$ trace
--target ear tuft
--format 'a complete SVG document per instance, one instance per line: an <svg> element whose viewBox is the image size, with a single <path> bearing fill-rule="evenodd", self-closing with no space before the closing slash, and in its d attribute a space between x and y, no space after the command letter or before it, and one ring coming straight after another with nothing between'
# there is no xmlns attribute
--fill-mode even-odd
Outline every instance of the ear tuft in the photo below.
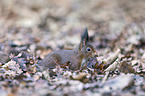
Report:
<svg viewBox="0 0 145 96"><path fill-rule="evenodd" d="M89 37L87 28L85 28L84 32L81 37L81 41L89 42Z"/></svg>
<svg viewBox="0 0 145 96"><path fill-rule="evenodd" d="M87 28L85 28L84 32L81 36L81 38L80 47L84 46L88 43L86 42L89 42L89 37Z"/></svg>

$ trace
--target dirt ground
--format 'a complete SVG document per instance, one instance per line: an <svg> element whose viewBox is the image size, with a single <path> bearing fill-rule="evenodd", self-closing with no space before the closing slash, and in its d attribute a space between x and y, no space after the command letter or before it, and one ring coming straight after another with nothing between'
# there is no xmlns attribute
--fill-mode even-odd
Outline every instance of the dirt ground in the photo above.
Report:
<svg viewBox="0 0 145 96"><path fill-rule="evenodd" d="M0 0L0 96L70 96L138 96L145 96L145 0ZM88 66L87 69L75 71L63 69L58 67L54 69L52 74L50 74L49 70L40 70L39 65L44 57L49 53L55 50L68 49L72 49L76 47L80 42L81 33L83 32L84 28L88 28L91 43L95 46L98 54L97 61L91 63L93 67Z"/></svg>

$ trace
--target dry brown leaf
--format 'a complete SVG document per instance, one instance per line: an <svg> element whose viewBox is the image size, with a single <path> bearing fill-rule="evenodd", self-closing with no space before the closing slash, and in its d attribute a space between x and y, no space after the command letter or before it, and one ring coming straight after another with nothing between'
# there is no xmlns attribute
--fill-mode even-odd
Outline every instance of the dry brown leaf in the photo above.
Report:
<svg viewBox="0 0 145 96"><path fill-rule="evenodd" d="M132 66L132 64L125 61L121 62L121 63L119 67L119 71L123 72L124 73L135 73L135 71Z"/></svg>
<svg viewBox="0 0 145 96"><path fill-rule="evenodd" d="M80 74L70 76L70 79L77 80L81 80L86 77L87 73L78 73Z"/></svg>

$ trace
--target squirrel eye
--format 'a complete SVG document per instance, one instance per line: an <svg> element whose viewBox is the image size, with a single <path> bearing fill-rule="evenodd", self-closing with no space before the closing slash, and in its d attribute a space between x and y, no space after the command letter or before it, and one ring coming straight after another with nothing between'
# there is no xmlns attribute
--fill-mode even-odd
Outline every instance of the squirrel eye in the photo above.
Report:
<svg viewBox="0 0 145 96"><path fill-rule="evenodd" d="M89 47L88 46L86 50L89 52L91 51L91 48Z"/></svg>

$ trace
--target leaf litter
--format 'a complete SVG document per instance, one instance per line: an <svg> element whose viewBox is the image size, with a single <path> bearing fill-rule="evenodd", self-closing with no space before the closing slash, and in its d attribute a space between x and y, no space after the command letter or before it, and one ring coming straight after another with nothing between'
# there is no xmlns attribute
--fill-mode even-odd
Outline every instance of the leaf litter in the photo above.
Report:
<svg viewBox="0 0 145 96"><path fill-rule="evenodd" d="M26 1L12 0L14 1L0 1L1 8L0 13L1 13L0 26L1 30L0 31L0 96L28 96L26 95L42 96L52 95L58 96L67 95L72 96L77 95L75 96L105 95L114 96L118 95L122 96L126 95L133 96L143 96L145 93L145 33L145 23L144 19L145 14L142 10L144 9L144 0L138 1L125 0L117 1L113 0L105 1L106 0L90 1L90 2L78 0L73 1L61 0L62 2L59 3L55 0L52 1L50 0L41 2L38 0L30 2ZM67 49L71 49L75 47L79 41L79 36L82 29L84 23L91 35L90 41L96 48L99 55L98 57L91 58L88 60L86 68L83 70L79 70L75 71L69 70L69 62L62 68L59 66L51 70L48 70L40 66L39 65L41 61L46 55L54 50Z"/></svg>

